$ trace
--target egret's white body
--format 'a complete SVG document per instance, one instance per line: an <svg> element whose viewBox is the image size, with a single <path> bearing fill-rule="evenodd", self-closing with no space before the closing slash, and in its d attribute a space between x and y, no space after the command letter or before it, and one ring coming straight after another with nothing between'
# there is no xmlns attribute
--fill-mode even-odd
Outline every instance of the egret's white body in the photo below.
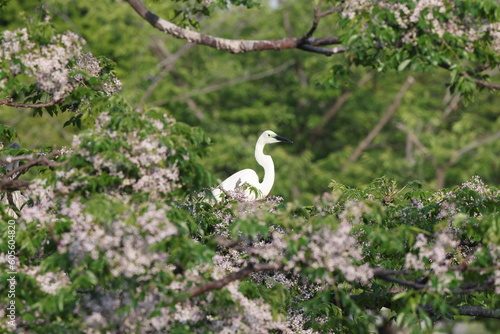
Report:
<svg viewBox="0 0 500 334"><path fill-rule="evenodd" d="M220 201L222 191L232 191L241 186L246 187L245 192L245 200L253 200L265 198L270 192L273 186L275 177L274 164L270 155L265 155L263 151L266 144L269 144L281 142L287 142L292 143L292 141L277 135L277 134L272 131L268 130L263 132L257 141L255 148L255 159L264 169L264 177L261 183L259 177L255 171L251 169L244 169L232 175L226 179L216 188L212 192L217 201Z"/></svg>

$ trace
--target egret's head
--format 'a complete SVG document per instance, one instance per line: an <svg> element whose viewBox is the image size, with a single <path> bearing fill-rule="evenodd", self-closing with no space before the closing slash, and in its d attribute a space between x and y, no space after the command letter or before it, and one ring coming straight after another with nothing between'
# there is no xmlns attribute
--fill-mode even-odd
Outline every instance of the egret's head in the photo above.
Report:
<svg viewBox="0 0 500 334"><path fill-rule="evenodd" d="M267 130L266 132L265 130L259 138L259 141L261 141L266 144L281 142L293 143L294 142L286 138L282 137L278 135L274 132L270 130Z"/></svg>

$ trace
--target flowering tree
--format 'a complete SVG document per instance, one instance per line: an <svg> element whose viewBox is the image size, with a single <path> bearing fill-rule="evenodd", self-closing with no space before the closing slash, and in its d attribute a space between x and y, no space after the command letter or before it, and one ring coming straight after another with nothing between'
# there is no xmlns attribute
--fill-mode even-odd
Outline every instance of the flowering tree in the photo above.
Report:
<svg viewBox="0 0 500 334"><path fill-rule="evenodd" d="M119 85L108 62L83 51L84 40L72 33L44 35L38 29L2 32L2 104L11 107L28 107L50 113L62 111L73 112L70 123L79 124L86 119L93 124L74 138L70 148L29 151L15 148L3 149L1 164L5 169L0 188L6 196L22 189L25 200L16 208L10 200L0 203L3 222L0 226L0 279L9 284L0 297L1 329L27 333L176 332L223 333L338 333L383 331L395 327L418 332L471 319L485 319L484 326L493 328L500 317L500 287L499 190L483 183L478 177L450 189L427 191L416 181L401 186L387 178L380 178L360 190L332 181L329 192L318 196L311 206L287 203L278 196L255 202L242 201L238 190L221 203L213 202L207 189L216 182L199 162L210 141L202 131L174 120L160 107L138 111L114 94ZM355 2L344 8L346 20L388 8ZM19 179L24 173L37 169L37 176L28 181ZM12 129L1 127L4 141L13 139Z"/></svg>
<svg viewBox="0 0 500 334"><path fill-rule="evenodd" d="M415 71L431 71L439 66L450 71L450 87L470 97L477 87L499 90L500 84L488 82L488 71L497 68L500 62L500 11L498 3L492 0L476 1L463 0L459 1L436 0L414 1L371 1L359 0L337 1L314 1L312 7L311 28L301 36L269 40L236 40L207 35L187 29L161 18L148 10L140 0L127 0L138 14L156 28L175 37L199 44L234 53L241 53L253 51L298 49L308 52L323 54L328 56L348 53L346 66L338 66L333 69L333 82L339 76L345 76L350 73L350 66L359 65L383 71L394 69L401 71L410 68ZM178 16L185 19L180 23L193 22L198 14L210 15L217 7L226 8L230 5L242 5L252 7L259 3L253 0L239 1L225 1L203 1L196 7L177 11ZM330 26L334 35L323 37L314 37L319 25L323 21Z"/></svg>
<svg viewBox="0 0 500 334"><path fill-rule="evenodd" d="M87 332L217 332L302 333L349 332L353 328L366 332L378 327L395 326L420 331L422 327L430 329L440 319L499 318L499 271L498 207L500 192L476 178L456 188L432 193L421 190L417 182L400 189L392 180L378 179L365 190L350 189L333 181L332 192L318 197L315 206L305 207L283 204L283 199L271 197L262 202L239 202L239 193L221 203L213 204L201 191L209 177L196 162L196 155L207 141L201 132L176 122L158 109L140 113L125 109L100 113L95 128L75 137L71 148L56 158L58 166L30 184L25 193L31 202L23 208L17 222L15 255L10 256L7 239L2 240L2 280L13 267L18 271L15 303L20 311L14 324L20 332ZM8 225L2 224L1 235L8 236ZM4 293L2 300L4 307L10 302ZM8 330L12 323L2 322L2 327ZM3 319L9 314L2 306Z"/></svg>

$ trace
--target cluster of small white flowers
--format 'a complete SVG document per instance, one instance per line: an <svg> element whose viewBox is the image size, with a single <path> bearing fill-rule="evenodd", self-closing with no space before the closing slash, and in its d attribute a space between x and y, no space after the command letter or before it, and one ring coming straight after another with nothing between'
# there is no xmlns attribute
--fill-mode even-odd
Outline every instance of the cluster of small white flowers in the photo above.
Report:
<svg viewBox="0 0 500 334"><path fill-rule="evenodd" d="M115 322L119 316L116 311L119 307L123 305L123 300L128 297L128 292L125 291L121 296L116 296L108 293L104 293L98 289L93 297L89 294L82 294L80 302L75 310L76 314L86 315L85 321L89 327L85 333L99 333L98 330L106 327Z"/></svg>
<svg viewBox="0 0 500 334"><path fill-rule="evenodd" d="M496 23L486 24L483 28L484 33L488 33L491 35L492 39L492 49L495 51L500 53L500 22L494 22Z"/></svg>
<svg viewBox="0 0 500 334"><path fill-rule="evenodd" d="M407 254L405 260L405 268L409 269L422 270L429 269L438 277L443 289L447 289L446 286L451 280L457 278L457 273L450 272L450 267L453 260L452 256L458 252L459 240L453 239L454 235L447 229L445 229L435 234L433 242L432 242L422 233L418 234L415 242L413 246L414 250L418 251L418 254L410 253Z"/></svg>
<svg viewBox="0 0 500 334"><path fill-rule="evenodd" d="M66 273L62 272L52 272L40 273L40 266L32 266L28 268L26 267L20 268L20 272L24 272L28 275L35 277L37 282L39 285L41 290L47 293L52 295L56 295L58 290L69 285L70 281Z"/></svg>
<svg viewBox="0 0 500 334"><path fill-rule="evenodd" d="M9 74L0 83L0 87L6 83L9 77L14 77L20 74L24 73L33 79L40 91L51 94L54 100L60 100L73 90L77 86L85 84L81 73L74 75L70 74L73 70L86 72L89 76L99 76L101 68L99 61L90 53L82 53L82 49L86 42L79 36L69 31L63 34L55 35L48 44L37 47L35 43L30 40L27 28L10 31L5 31L0 36L0 60L9 63ZM121 88L121 83L116 77L112 76L103 83L102 90L109 95Z"/></svg>
<svg viewBox="0 0 500 334"><path fill-rule="evenodd" d="M439 219L453 218L454 216L460 212L456 207L455 203L451 203L445 200L446 201L441 202L440 205L441 209L437 216L435 216Z"/></svg>
<svg viewBox="0 0 500 334"><path fill-rule="evenodd" d="M370 280L373 276L373 272L368 264L355 264L363 261L362 251L356 238L351 235L352 224L345 222L341 222L335 231L326 226L317 231L311 237L308 245L299 250L286 265L285 269L295 271L297 263L305 263L312 268L323 268L333 274L322 279L318 279L317 283L333 284L335 281L333 273L338 270L342 273L346 280L368 285Z"/></svg>
<svg viewBox="0 0 500 334"><path fill-rule="evenodd" d="M232 273L240 270L242 266L246 263L242 256L242 252L234 249L228 249L225 254L217 254L213 257L213 261L214 265L212 276L215 279L220 279L227 275L228 273Z"/></svg>
<svg viewBox="0 0 500 334"><path fill-rule="evenodd" d="M323 216L334 212L336 205L337 198L331 193L329 192L325 192L320 196L316 196L314 199L314 204L318 212L318 214Z"/></svg>
<svg viewBox="0 0 500 334"><path fill-rule="evenodd" d="M210 330L217 333L247 333L266 334L274 332L276 330L286 330L286 324L282 321L274 321L270 306L261 299L250 299L244 296L239 290L239 282L232 282L225 287L230 293L232 298L236 304L228 308L223 316L216 319L211 319L209 326Z"/></svg>
<svg viewBox="0 0 500 334"><path fill-rule="evenodd" d="M86 53L81 53L76 61L76 68L85 72L91 76L96 77L100 75L101 67L99 61L93 56L91 52ZM84 78L82 74L75 75L75 80L81 82Z"/></svg>
<svg viewBox="0 0 500 334"><path fill-rule="evenodd" d="M24 206L21 212L22 216L21 223L29 223L35 221L39 222L41 224L46 224L57 221L56 215L53 210L57 206L54 190L52 187L47 186L47 180L41 179L35 179L25 192L25 195L29 198L33 199L33 205L28 206Z"/></svg>
<svg viewBox="0 0 500 334"><path fill-rule="evenodd" d="M159 138L160 134L155 134L144 136L137 131L133 131L128 133L122 133L106 128L111 119L110 115L106 112L102 112L96 119L96 128L92 136L97 135L104 138L123 138L127 141L127 145L120 147L119 151L123 156L127 160L138 168L140 174L138 178L126 178L114 160L111 160L101 154L91 154L85 147L81 147L82 139L78 138L74 139L72 144L73 150L77 152L91 162L96 173L99 174L107 173L111 176L116 176L123 180L120 189L131 186L133 190L137 192L148 193L151 198L156 198L162 194L166 194L179 187L179 171L175 164L171 164L167 166L162 165L168 156L175 153L173 149L161 144ZM160 135L168 135L168 131L166 131ZM150 120L153 122L158 120Z"/></svg>
<svg viewBox="0 0 500 334"><path fill-rule="evenodd" d="M462 183L461 187L462 189L467 188L476 192L480 195L488 197L493 197L494 195L491 189L484 183L480 177L476 175L477 176L473 176L471 180L466 182Z"/></svg>
<svg viewBox="0 0 500 334"><path fill-rule="evenodd" d="M466 52L474 52L474 42L481 38L488 32L492 38L492 49L496 51L500 50L500 25L497 23L479 22L474 24L472 19L465 22L459 18L458 11L452 1L444 0L417 0L405 3L390 1L350 0L345 3L345 9L341 12L341 16L352 20L357 16L363 13L371 14L375 8L382 8L390 11L394 16L399 27L405 31L401 41L407 44L417 44L417 31L423 29L424 25L417 25L422 20L429 22L426 29L426 33L436 35L440 38L447 34L457 37L462 37L467 36ZM441 18L435 14L444 14L448 14L446 18ZM372 19L376 16L370 15Z"/></svg>
<svg viewBox="0 0 500 334"><path fill-rule="evenodd" d="M368 264L356 264L363 262L363 255L361 246L352 232L353 226L361 222L363 214L368 212L370 209L365 203L357 200L354 200L344 203L344 209L338 216L340 223L335 231L326 225L322 227L311 236L309 244L307 246L307 250L299 251L298 255L298 259L294 259L291 263L298 260L303 261L307 261L303 256L307 253L310 258L309 261L311 267L325 268L332 273L337 270L341 272L346 280L368 285L370 280L373 276L372 270ZM333 275L326 279L325 283L330 284L334 283Z"/></svg>
<svg viewBox="0 0 500 334"><path fill-rule="evenodd" d="M0 37L1 44L0 45L0 59L3 59L9 62L24 50L26 51L32 50L36 45L29 40L28 32L26 28L24 28L11 31L6 30ZM10 63L11 70L14 74L18 74L18 70L21 68L17 66L12 70L13 63Z"/></svg>
<svg viewBox="0 0 500 334"><path fill-rule="evenodd" d="M139 215L135 224L127 223L126 215L130 215L132 211L127 213L122 217L116 217L113 221L106 224L99 223L97 218L84 212L84 207L77 199L73 199L68 207L60 209L61 214L69 217L73 222L70 231L62 235L58 248L59 253L68 253L74 261L82 260L87 255L96 260L103 255L109 264L113 275L118 276L132 277L140 274L144 280L150 275L163 269L163 264L168 260L168 253L155 252L150 249L152 244L160 242L177 233L177 229L173 224L169 223L166 217L166 208L158 208L154 205L149 205L146 211ZM132 207L133 212L142 212L140 208Z"/></svg>
<svg viewBox="0 0 500 334"><path fill-rule="evenodd" d="M362 215L370 211L369 207L363 202L356 199L348 201L344 205L344 210L337 217L343 222L347 222L352 225L360 223L362 218Z"/></svg>
<svg viewBox="0 0 500 334"><path fill-rule="evenodd" d="M262 240L254 243L252 248L249 251L250 255L259 257L267 261L271 261L276 263L280 263L284 257L284 251L287 247L284 237L283 233L277 232L279 231L274 231L271 236L271 241L267 240L266 241Z"/></svg>
<svg viewBox="0 0 500 334"><path fill-rule="evenodd" d="M353 19L363 11L371 10L373 8L373 4L372 1L368 0L349 0L351 1L346 1L344 4L344 10L340 13L343 18Z"/></svg>
<svg viewBox="0 0 500 334"><path fill-rule="evenodd" d="M34 49L30 52L22 54L20 58L23 64L27 68L27 72L35 78L39 89L45 92L52 94L55 100L59 100L74 88L70 81L69 74L69 64L71 60L76 58L80 54L85 41L77 35L71 32L54 36L50 44L43 45L38 49Z"/></svg>

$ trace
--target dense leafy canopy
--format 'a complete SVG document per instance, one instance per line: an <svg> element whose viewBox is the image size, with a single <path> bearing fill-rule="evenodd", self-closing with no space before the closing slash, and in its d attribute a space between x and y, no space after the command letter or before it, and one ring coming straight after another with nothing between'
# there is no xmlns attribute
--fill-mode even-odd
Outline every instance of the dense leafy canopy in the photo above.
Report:
<svg viewBox="0 0 500 334"><path fill-rule="evenodd" d="M5 28L0 34L0 138L3 144L1 166L0 280L16 279L0 295L1 330L31 333L147 333L363 333L404 329L415 334L478 319L482 330L497 330L500 317L500 194L499 185L500 120L494 79L498 79L500 6L493 1L317 1L312 5L302 1L159 1L149 4L154 12L182 29L189 27L232 41L269 40L295 36L306 37L287 51L231 54L174 39L148 25L127 3L108 1L93 2L51 1L0 2L0 20ZM218 204L211 199L209 188L217 184L214 174L223 177L236 170L254 166L253 147L258 134L268 128L294 140L294 146L268 148L275 160L277 176L272 195L262 201L240 201L238 192ZM327 36L341 51L325 59L326 46L313 39ZM15 322L10 322L8 306L15 304ZM16 140L23 148L7 147Z"/></svg>

